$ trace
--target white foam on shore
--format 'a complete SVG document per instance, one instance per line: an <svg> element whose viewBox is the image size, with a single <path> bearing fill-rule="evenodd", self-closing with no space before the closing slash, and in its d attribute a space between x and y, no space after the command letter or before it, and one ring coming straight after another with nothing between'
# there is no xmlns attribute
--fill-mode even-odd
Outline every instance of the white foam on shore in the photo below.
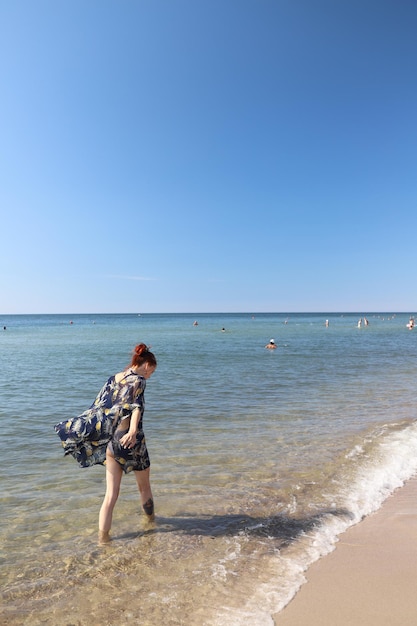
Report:
<svg viewBox="0 0 417 626"><path fill-rule="evenodd" d="M269 582L254 587L253 593L239 610L222 607L213 620L208 623L213 626L245 626L249 623L253 626L270 626L274 624L273 615L280 612L291 600L306 581L305 572L311 564L334 550L341 534L370 514L378 510L389 496L417 473L417 422L396 429L394 424L374 434L380 441L369 455L359 445L345 456L350 459L360 459L355 470L356 476L347 481L338 492L334 494L338 501L333 503L334 509L344 507L350 514L342 515L328 513L318 528L302 536L297 543L297 549L290 548L284 555L278 554L271 558L269 565L271 576ZM274 564L277 575L273 576ZM300 550L301 543L304 549Z"/></svg>

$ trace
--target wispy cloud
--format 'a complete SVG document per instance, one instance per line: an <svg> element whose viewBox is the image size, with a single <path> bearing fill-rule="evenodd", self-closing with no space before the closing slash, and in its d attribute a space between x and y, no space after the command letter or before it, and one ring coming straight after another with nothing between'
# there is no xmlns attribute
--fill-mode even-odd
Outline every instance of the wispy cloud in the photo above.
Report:
<svg viewBox="0 0 417 626"><path fill-rule="evenodd" d="M140 276L136 276L116 275L108 275L107 278L117 279L121 280L142 281L152 281L157 280L154 278Z"/></svg>

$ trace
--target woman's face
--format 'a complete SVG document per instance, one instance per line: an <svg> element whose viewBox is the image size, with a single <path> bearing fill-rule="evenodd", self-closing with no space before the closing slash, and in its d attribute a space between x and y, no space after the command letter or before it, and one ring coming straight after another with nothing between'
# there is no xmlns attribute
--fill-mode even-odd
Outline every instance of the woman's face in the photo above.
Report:
<svg viewBox="0 0 417 626"><path fill-rule="evenodd" d="M145 379L149 379L154 372L156 368L155 366L152 366L147 363L145 363L144 368L144 373L143 375Z"/></svg>

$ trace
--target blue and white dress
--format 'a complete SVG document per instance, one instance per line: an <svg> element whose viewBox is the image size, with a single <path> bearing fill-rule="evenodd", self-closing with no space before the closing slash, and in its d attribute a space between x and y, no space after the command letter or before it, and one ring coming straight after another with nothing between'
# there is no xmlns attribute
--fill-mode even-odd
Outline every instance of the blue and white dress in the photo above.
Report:
<svg viewBox="0 0 417 626"><path fill-rule="evenodd" d="M105 464L107 447L110 442L115 459L126 473L133 470L138 471L146 469L150 466L150 462L143 430L143 415L145 406L144 395L147 380L129 369L120 381L116 383L115 376L110 377L100 391L90 408L78 416L56 424L54 428L61 440L65 455L71 454L82 467L88 467L97 464ZM125 449L120 444L120 438L129 431L123 427L122 420L129 417L135 409L139 409L140 415L136 436L136 441L133 448Z"/></svg>

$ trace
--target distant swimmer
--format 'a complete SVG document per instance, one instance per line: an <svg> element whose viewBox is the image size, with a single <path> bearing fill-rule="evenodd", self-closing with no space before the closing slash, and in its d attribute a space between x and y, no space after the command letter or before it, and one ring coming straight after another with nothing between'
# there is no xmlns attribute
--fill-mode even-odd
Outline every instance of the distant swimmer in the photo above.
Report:
<svg viewBox="0 0 417 626"><path fill-rule="evenodd" d="M326 320L325 322L325 326L328 327L329 327L329 320Z"/></svg>
<svg viewBox="0 0 417 626"><path fill-rule="evenodd" d="M193 324L193 326L198 326L198 322L196 321L194 321Z"/></svg>
<svg viewBox="0 0 417 626"><path fill-rule="evenodd" d="M361 329L362 323L362 318L360 318L357 325L359 329L360 327Z"/></svg>
<svg viewBox="0 0 417 626"><path fill-rule="evenodd" d="M274 339L270 339L269 343L265 346L265 348L270 349L276 349L277 347L275 343Z"/></svg>
<svg viewBox="0 0 417 626"><path fill-rule="evenodd" d="M221 332L226 332L226 329L223 327L221 330Z"/></svg>
<svg viewBox="0 0 417 626"><path fill-rule="evenodd" d="M415 321L413 317L410 317L409 323L407 324L407 328L411 329L410 330L414 328L415 324Z"/></svg>
<svg viewBox="0 0 417 626"><path fill-rule="evenodd" d="M368 326L369 324L369 322L367 318L365 316L364 318L364 322L365 326Z"/></svg>

